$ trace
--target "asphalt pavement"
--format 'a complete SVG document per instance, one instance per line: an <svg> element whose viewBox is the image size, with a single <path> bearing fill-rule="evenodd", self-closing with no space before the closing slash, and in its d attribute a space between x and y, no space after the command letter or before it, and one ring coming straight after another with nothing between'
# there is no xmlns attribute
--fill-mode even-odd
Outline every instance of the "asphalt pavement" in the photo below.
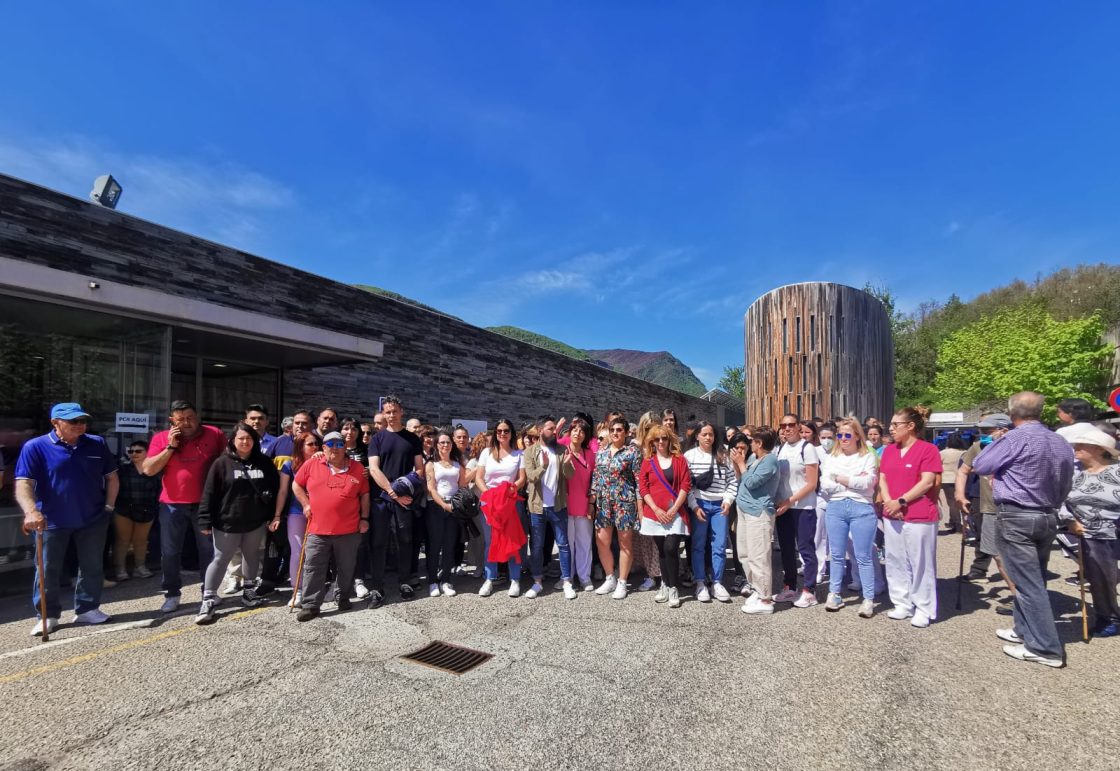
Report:
<svg viewBox="0 0 1120 771"><path fill-rule="evenodd" d="M28 636L34 618L27 597L0 601L0 768L118 769L503 768L1031 769L1116 768L1119 638L1082 642L1077 590L1059 580L1049 582L1069 665L1060 671L1007 658L994 631L1009 624L994 608L1006 594L999 581L965 585L963 610L954 612L959 535L939 537L940 618L926 630L886 618L884 596L873 619L859 618L854 594L839 613L783 605L770 617L747 616L732 604L685 602L678 610L654 603L652 591L620 600L583 593L570 602L550 586L541 598L478 597L478 580L460 579L458 596L397 601L393 592L383 608L338 613L328 604L321 618L302 624L280 603L249 611L227 598L213 626L193 625L199 585L188 586L179 615L159 618L158 578L128 581L106 591L104 608L114 619L104 627L63 626L44 644ZM486 664L463 675L448 674L400 659L436 639L494 654ZM1056 552L1050 567L1065 578L1076 566Z"/></svg>

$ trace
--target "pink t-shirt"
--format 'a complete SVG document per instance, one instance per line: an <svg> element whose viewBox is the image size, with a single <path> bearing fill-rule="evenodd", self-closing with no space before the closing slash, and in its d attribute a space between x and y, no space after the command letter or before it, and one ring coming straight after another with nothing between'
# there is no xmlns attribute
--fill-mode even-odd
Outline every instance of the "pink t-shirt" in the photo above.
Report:
<svg viewBox="0 0 1120 771"><path fill-rule="evenodd" d="M593 455L598 453L600 445L599 441L597 437L591 437L587 443L587 448L590 449ZM558 438L558 443L566 447L570 446L571 442L570 436L566 435Z"/></svg>
<svg viewBox="0 0 1120 771"><path fill-rule="evenodd" d="M585 449L581 455L573 454L572 460L573 472L571 476L567 481L568 487L567 507L569 516L576 516L587 517L589 512L589 491L591 478L595 463L595 453L589 449Z"/></svg>
<svg viewBox="0 0 1120 771"><path fill-rule="evenodd" d="M209 469L213 462L227 447L227 440L221 429L208 425L201 425L196 433L187 440L180 438L179 449L171 455L163 472L160 502L173 504L192 504L200 501ZM165 430L155 435L149 444L148 455L156 455L168 446L169 432Z"/></svg>
<svg viewBox="0 0 1120 771"><path fill-rule="evenodd" d="M890 498L896 500L900 498L915 486L920 480L922 472L942 473L943 469L940 454L935 445L919 439L902 455L897 444L892 443L884 448L880 466L880 476L885 479ZM937 503L937 490L934 486L922 498L909 502L903 521L914 522L937 522L939 518Z"/></svg>

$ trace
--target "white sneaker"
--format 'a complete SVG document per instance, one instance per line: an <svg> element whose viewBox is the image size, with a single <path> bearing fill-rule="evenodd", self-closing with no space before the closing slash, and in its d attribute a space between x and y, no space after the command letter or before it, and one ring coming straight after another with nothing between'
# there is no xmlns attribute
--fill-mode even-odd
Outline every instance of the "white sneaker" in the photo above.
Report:
<svg viewBox="0 0 1120 771"><path fill-rule="evenodd" d="M577 594L571 581L563 582L563 592L565 599L572 600L577 598Z"/></svg>
<svg viewBox="0 0 1120 771"><path fill-rule="evenodd" d="M302 591L294 591L291 599L288 604L288 607L296 609L302 608Z"/></svg>
<svg viewBox="0 0 1120 771"><path fill-rule="evenodd" d="M606 577L601 585L595 591L596 594L601 595L605 595L614 592L618 583L617 578L612 574Z"/></svg>
<svg viewBox="0 0 1120 771"><path fill-rule="evenodd" d="M656 583L652 577L647 576L643 581L637 588L637 591L642 592L649 591L653 589Z"/></svg>
<svg viewBox="0 0 1120 771"><path fill-rule="evenodd" d="M354 579L354 592L356 599L363 600L369 597L370 591L365 585L363 579Z"/></svg>
<svg viewBox="0 0 1120 771"><path fill-rule="evenodd" d="M826 599L826 611L832 612L836 612L842 609L844 603L840 594L830 592Z"/></svg>
<svg viewBox="0 0 1120 771"><path fill-rule="evenodd" d="M862 618L871 618L874 614L874 601L870 599L865 599L861 604L858 613Z"/></svg>
<svg viewBox="0 0 1120 771"><path fill-rule="evenodd" d="M626 598L628 592L626 582L622 581L618 581L612 596L612 599L619 600Z"/></svg>
<svg viewBox="0 0 1120 771"><path fill-rule="evenodd" d="M1009 643L1017 645L1023 642L1022 638L1016 633L1014 629L997 629L996 632L997 637Z"/></svg>
<svg viewBox="0 0 1120 771"><path fill-rule="evenodd" d="M80 614L76 614L74 618L74 623L92 625L106 623L111 617L103 612L99 608L95 608Z"/></svg>
<svg viewBox="0 0 1120 771"><path fill-rule="evenodd" d="M655 602L660 603L668 602L669 597L669 587L663 582L655 595Z"/></svg>
<svg viewBox="0 0 1120 771"><path fill-rule="evenodd" d="M730 602L731 598L729 593L722 583L717 581L712 586L711 593L715 600L725 603Z"/></svg>
<svg viewBox="0 0 1120 771"><path fill-rule="evenodd" d="M59 619L48 617L46 621L47 631L48 635L55 632L59 623ZM31 636L42 636L43 632L43 623L41 618L33 628L31 632Z"/></svg>
<svg viewBox="0 0 1120 771"><path fill-rule="evenodd" d="M152 576L152 571L148 569L145 565L139 563L134 569L134 576L140 578L148 578Z"/></svg>
<svg viewBox="0 0 1120 771"><path fill-rule="evenodd" d="M591 579L586 580L588 581L583 582L582 587L582 591L589 592L587 591L594 592L595 587Z"/></svg>
<svg viewBox="0 0 1120 771"><path fill-rule="evenodd" d="M449 582L445 582L440 585L440 589L445 596L454 596L457 594L455 590Z"/></svg>
<svg viewBox="0 0 1120 771"><path fill-rule="evenodd" d="M795 607L802 608L806 608L814 606L818 604L818 601L814 593L803 590L799 598L793 603Z"/></svg>
<svg viewBox="0 0 1120 771"><path fill-rule="evenodd" d="M744 581L739 590L740 596L745 597L750 597L751 595L756 593L753 587L749 581Z"/></svg>
<svg viewBox="0 0 1120 771"><path fill-rule="evenodd" d="M160 609L161 613L167 614L174 613L178 608L180 604L180 597L166 597Z"/></svg>
<svg viewBox="0 0 1120 771"><path fill-rule="evenodd" d="M483 582L478 592L478 596L486 597L491 595L493 591L493 583L489 578Z"/></svg>
<svg viewBox="0 0 1120 771"><path fill-rule="evenodd" d="M895 620L903 620L912 616L913 612L909 609L900 606L896 606L887 613L888 618Z"/></svg>
<svg viewBox="0 0 1120 771"><path fill-rule="evenodd" d="M1041 656L1030 652L1022 644L1014 645L1003 645L1004 653L1019 660L1041 664L1055 668L1063 668L1064 662L1060 659Z"/></svg>
<svg viewBox="0 0 1120 771"><path fill-rule="evenodd" d="M767 603L762 601L757 594L752 594L745 602L741 609L745 614L757 615L772 614L774 610L773 606L773 602Z"/></svg>
<svg viewBox="0 0 1120 771"><path fill-rule="evenodd" d="M439 597L441 593L439 585L437 583L433 583L429 585L429 597Z"/></svg>
<svg viewBox="0 0 1120 771"><path fill-rule="evenodd" d="M911 621L911 625L918 628L925 628L929 626L931 619L926 614L916 610Z"/></svg>
<svg viewBox="0 0 1120 771"><path fill-rule="evenodd" d="M774 595L773 600L775 602L794 602L798 597L798 593L789 587L785 587L782 592Z"/></svg>
<svg viewBox="0 0 1120 771"><path fill-rule="evenodd" d="M129 575L126 570L123 569L116 571L115 580L118 582L124 581L129 579Z"/></svg>
<svg viewBox="0 0 1120 771"><path fill-rule="evenodd" d="M233 576L227 576L220 587L218 594L224 596L230 596L238 594L242 591L242 580Z"/></svg>
<svg viewBox="0 0 1120 771"><path fill-rule="evenodd" d="M512 598L517 598L520 594L520 588L519 581L512 581L511 579L510 586L508 592L508 596Z"/></svg>
<svg viewBox="0 0 1120 771"><path fill-rule="evenodd" d="M669 589L668 607L673 608L678 608L681 606L681 602L678 591L675 587Z"/></svg>
<svg viewBox="0 0 1120 771"><path fill-rule="evenodd" d="M706 603L711 602L711 597L707 585L703 582L697 582L695 593L696 598L699 602ZM671 603L673 590L671 591L670 601ZM679 606L679 598L678 601L678 605L673 607Z"/></svg>
<svg viewBox="0 0 1120 771"><path fill-rule="evenodd" d="M543 591L543 586L538 582L534 582L530 588L530 589L525 592L525 597L531 599L538 597Z"/></svg>

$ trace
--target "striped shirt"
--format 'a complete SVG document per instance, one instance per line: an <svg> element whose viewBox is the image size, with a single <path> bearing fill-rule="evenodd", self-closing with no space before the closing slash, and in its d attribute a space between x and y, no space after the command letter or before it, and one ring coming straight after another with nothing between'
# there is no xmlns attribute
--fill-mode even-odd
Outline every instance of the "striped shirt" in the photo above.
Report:
<svg viewBox="0 0 1120 771"><path fill-rule="evenodd" d="M1037 421L1027 421L1008 432L1006 436L994 442L978 454L972 466L974 472L983 476L994 475L993 494L996 504L1005 504L1028 508L1055 509L1062 505L1071 488L1074 469L1073 449L1065 440Z"/></svg>
<svg viewBox="0 0 1120 771"><path fill-rule="evenodd" d="M700 447L694 447L686 452L684 456L690 471L694 478L706 474L709 470L713 470L713 482L705 491L694 488L690 491L688 503L690 508L695 509L697 499L712 501L734 501L739 479L727 458L721 463L718 459L713 463L712 455L703 451Z"/></svg>

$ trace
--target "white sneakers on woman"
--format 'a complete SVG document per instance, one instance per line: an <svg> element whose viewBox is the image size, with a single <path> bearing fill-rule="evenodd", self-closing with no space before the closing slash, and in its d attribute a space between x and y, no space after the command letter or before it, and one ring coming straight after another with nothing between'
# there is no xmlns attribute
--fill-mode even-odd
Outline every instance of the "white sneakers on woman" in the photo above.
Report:
<svg viewBox="0 0 1120 771"><path fill-rule="evenodd" d="M596 594L601 595L605 595L614 592L618 584L617 578L612 574L606 577L603 582L595 591Z"/></svg>
<svg viewBox="0 0 1120 771"><path fill-rule="evenodd" d="M487 597L491 595L493 591L493 583L489 578L483 582L478 592L478 596Z"/></svg>

